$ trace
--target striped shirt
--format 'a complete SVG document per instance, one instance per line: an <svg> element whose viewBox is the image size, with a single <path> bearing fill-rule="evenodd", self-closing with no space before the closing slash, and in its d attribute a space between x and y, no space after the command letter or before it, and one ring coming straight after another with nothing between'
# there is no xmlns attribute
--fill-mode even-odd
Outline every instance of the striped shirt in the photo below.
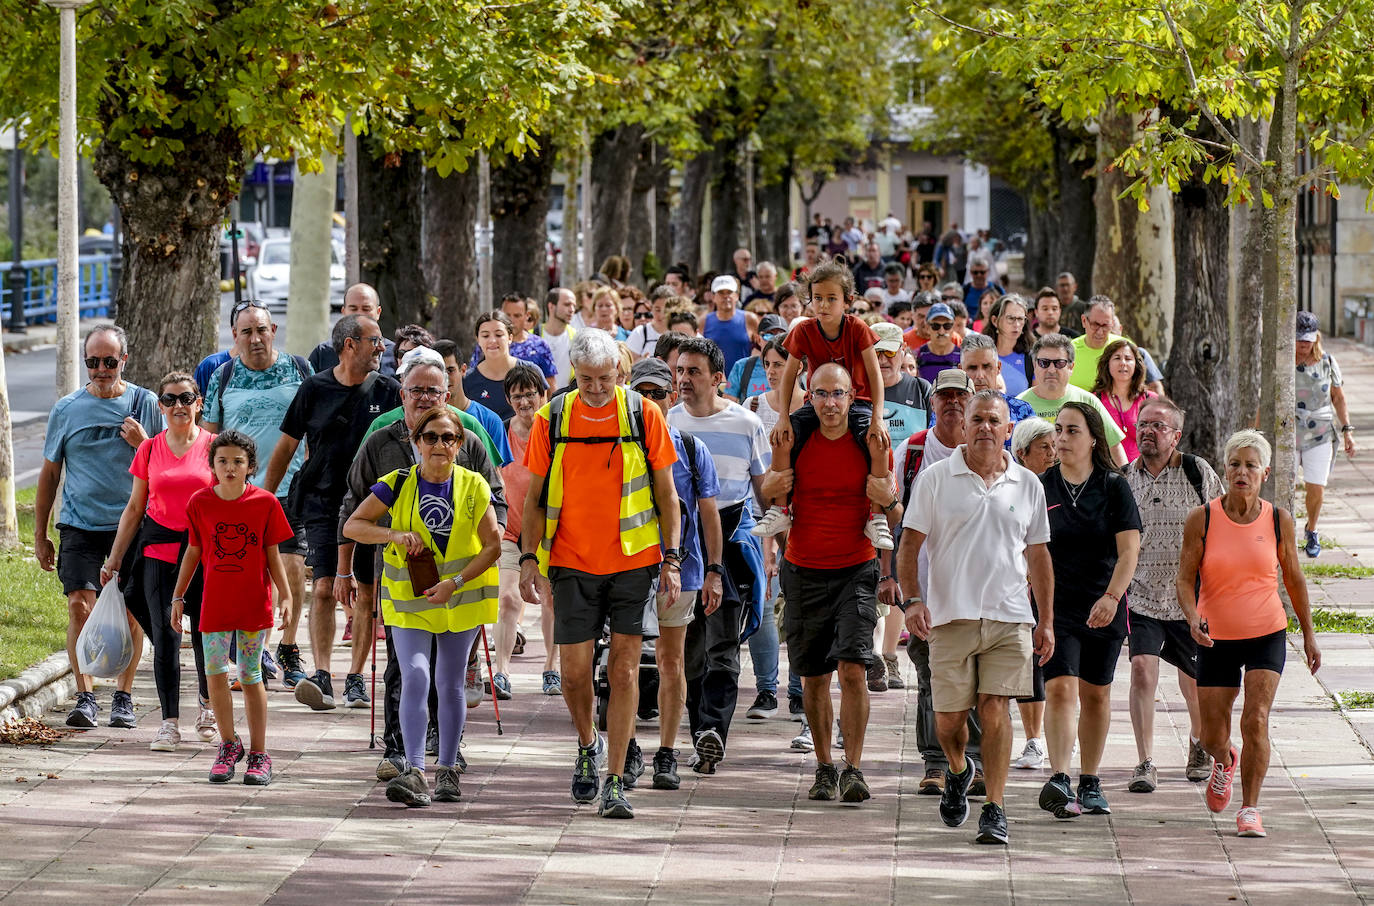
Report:
<svg viewBox="0 0 1374 906"><path fill-rule="evenodd" d="M672 407L667 416L669 425L694 435L710 452L717 470L719 483L718 506L723 508L753 497L752 477L765 474L771 462L771 450L766 432L758 416L736 403L730 402L725 409L706 417L691 416L682 404Z"/></svg>

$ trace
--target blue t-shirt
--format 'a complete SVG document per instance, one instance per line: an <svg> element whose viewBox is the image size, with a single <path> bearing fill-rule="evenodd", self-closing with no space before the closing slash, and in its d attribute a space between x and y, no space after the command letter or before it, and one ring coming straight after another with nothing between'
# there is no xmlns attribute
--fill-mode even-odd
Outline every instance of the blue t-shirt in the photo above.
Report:
<svg viewBox="0 0 1374 906"><path fill-rule="evenodd" d="M132 491L132 477L129 472L136 451L120 435L124 419L131 416L141 423L150 438L165 429L163 419L153 392L125 381L125 390L119 398L100 399L82 388L58 401L49 416L43 454L46 460L66 467L58 525L91 531L115 531Z"/></svg>
<svg viewBox="0 0 1374 906"><path fill-rule="evenodd" d="M721 349L724 356L724 366L728 374L737 360L750 356L751 346L747 326L746 313L742 310L737 310L729 321L722 321L715 312L707 313L701 335L715 342Z"/></svg>
<svg viewBox="0 0 1374 906"><path fill-rule="evenodd" d="M432 536L437 548L436 552L441 560L447 548L454 521L452 477L441 483L432 483L417 475L418 485L418 508L421 520ZM378 482L372 486L371 491L389 509L395 504L396 494L385 482Z"/></svg>
<svg viewBox="0 0 1374 906"><path fill-rule="evenodd" d="M1006 355L998 355L1003 367L1001 373L1006 388L1005 392L1008 397L1015 397L1027 390L1030 385L1026 375L1027 353L1013 352Z"/></svg>
<svg viewBox="0 0 1374 906"><path fill-rule="evenodd" d="M730 370L725 392L740 401L769 392L764 366L761 357L749 355L736 361ZM746 371L753 360L754 364L747 388L741 386Z"/></svg>
<svg viewBox="0 0 1374 906"><path fill-rule="evenodd" d="M220 401L221 372L217 370L210 375L204 394L203 420L218 425L221 431L231 429L243 432L253 438L257 446L258 469L250 480L255 486L262 486L272 452L281 435L280 426L302 382L313 373L307 361L303 375L292 356L278 350L277 361L263 371L255 371L237 360ZM292 481L304 461L306 444L299 444L278 487L278 497L285 498Z"/></svg>
<svg viewBox="0 0 1374 906"><path fill-rule="evenodd" d="M221 366L230 360L231 356L230 351L223 351L209 354L198 364L193 373L193 378L203 397L209 397L208 388L211 377Z"/></svg>
<svg viewBox="0 0 1374 906"><path fill-rule="evenodd" d="M681 587L684 592L700 590L704 580L703 541L700 534L699 500L705 498L715 498L719 492L718 475L710 452L698 438L696 450L696 460L698 485L694 487L686 449L681 433L676 427L669 426L669 431L678 459L673 465L673 479L684 513L682 522L681 545L687 555L681 565Z"/></svg>
<svg viewBox="0 0 1374 906"><path fill-rule="evenodd" d="M510 464L513 458L504 424L494 411L470 398L466 413L476 419L480 423L491 439L501 457L501 462L495 464L498 468Z"/></svg>

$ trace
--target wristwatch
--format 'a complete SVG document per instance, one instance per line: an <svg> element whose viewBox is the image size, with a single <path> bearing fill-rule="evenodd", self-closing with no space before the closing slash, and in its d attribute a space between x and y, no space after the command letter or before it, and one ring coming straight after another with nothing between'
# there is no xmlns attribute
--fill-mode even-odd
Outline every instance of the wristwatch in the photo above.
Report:
<svg viewBox="0 0 1374 906"><path fill-rule="evenodd" d="M682 547L666 549L663 554L664 559L671 559L681 563L685 558L685 551Z"/></svg>
<svg viewBox="0 0 1374 906"><path fill-rule="evenodd" d="M709 563L704 568L704 573L713 573L723 577L723 566L719 563Z"/></svg>
<svg viewBox="0 0 1374 906"><path fill-rule="evenodd" d="M537 562L538 558L537 554L527 552L521 555L518 562L521 567L527 562L534 561L532 562Z"/></svg>
<svg viewBox="0 0 1374 906"><path fill-rule="evenodd" d="M923 603L921 596L911 596L898 602L898 607L904 614L911 605Z"/></svg>

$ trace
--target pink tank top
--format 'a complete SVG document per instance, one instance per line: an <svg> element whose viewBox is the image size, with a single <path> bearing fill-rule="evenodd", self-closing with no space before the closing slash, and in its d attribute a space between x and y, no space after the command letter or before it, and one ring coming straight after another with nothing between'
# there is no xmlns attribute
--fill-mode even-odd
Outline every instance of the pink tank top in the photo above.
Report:
<svg viewBox="0 0 1374 906"><path fill-rule="evenodd" d="M1287 627L1287 617L1278 591L1279 565L1272 505L1262 500L1260 515L1252 522L1244 525L1234 522L1223 510L1221 497L1207 504L1210 516L1200 571L1199 614L1208 624L1209 636L1214 639L1231 640L1264 637Z"/></svg>

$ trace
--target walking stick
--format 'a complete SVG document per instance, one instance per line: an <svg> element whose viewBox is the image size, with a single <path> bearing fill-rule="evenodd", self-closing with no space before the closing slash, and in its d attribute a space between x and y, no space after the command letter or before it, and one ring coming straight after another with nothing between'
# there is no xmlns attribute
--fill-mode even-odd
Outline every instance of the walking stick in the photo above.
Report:
<svg viewBox="0 0 1374 906"><path fill-rule="evenodd" d="M485 623L481 628L481 632L489 674L489 680L492 686L492 704L494 709L498 735L503 735L503 731L499 711L499 704L495 684L487 633Z"/></svg>
<svg viewBox="0 0 1374 906"><path fill-rule="evenodd" d="M380 599L374 595L374 622L371 633L372 637L371 666L371 722L369 740L369 749L375 749L377 741L375 730L376 726L376 674L377 628L381 623L381 616Z"/></svg>

